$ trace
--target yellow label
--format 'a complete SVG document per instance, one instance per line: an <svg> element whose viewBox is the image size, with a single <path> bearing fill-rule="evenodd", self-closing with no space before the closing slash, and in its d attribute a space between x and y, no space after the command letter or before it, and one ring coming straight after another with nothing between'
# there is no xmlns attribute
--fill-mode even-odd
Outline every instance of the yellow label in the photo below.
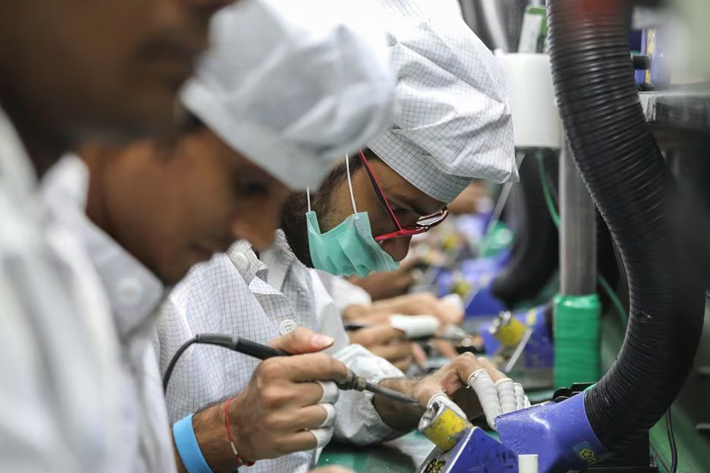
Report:
<svg viewBox="0 0 710 473"><path fill-rule="evenodd" d="M504 346L515 346L521 341L527 330L527 327L515 317L511 317L508 324L499 328L495 336Z"/></svg>
<svg viewBox="0 0 710 473"><path fill-rule="evenodd" d="M423 430L422 433L441 450L446 452L454 448L456 444L461 437L471 425L467 420L462 418L448 407L441 411L437 417L433 421L431 425Z"/></svg>

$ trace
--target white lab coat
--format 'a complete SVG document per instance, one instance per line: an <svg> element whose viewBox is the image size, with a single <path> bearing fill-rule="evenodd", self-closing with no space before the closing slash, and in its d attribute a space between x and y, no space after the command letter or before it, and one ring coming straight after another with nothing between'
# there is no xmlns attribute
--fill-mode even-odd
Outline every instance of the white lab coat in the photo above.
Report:
<svg viewBox="0 0 710 473"><path fill-rule="evenodd" d="M110 471L133 473L170 473L176 470L170 430L158 367L151 343L159 306L165 294L165 288L157 278L114 240L88 219L85 213L89 176L88 168L77 156L66 156L49 171L42 183L43 198L64 226L80 242L95 269L106 295L118 339L117 350L120 350L120 384L117 393L120 400L121 416L114 424L120 431L120 443L113 447L117 457Z"/></svg>
<svg viewBox="0 0 710 473"><path fill-rule="evenodd" d="M119 362L115 331L107 309L107 304L86 254L73 236L38 198L36 177L18 136L4 113L0 109L0 380L0 470L15 473L55 472L60 473L86 473L126 471L114 467L120 458L115 449L120 446Z"/></svg>
<svg viewBox="0 0 710 473"><path fill-rule="evenodd" d="M329 352L359 374L377 380L404 375L385 360L356 345L350 346L339 315L321 281L298 261L286 245L284 236L280 231L276 243L261 255L263 262L259 260L246 242L238 242L224 255L215 256L210 262L196 266L170 295L161 315L156 343L162 373L180 345L199 333L213 332L237 335L264 344L300 325L329 335L336 340ZM170 420L174 422L206 405L235 394L244 389L259 361L218 347L198 346L186 352L173 372L167 397ZM356 392L341 392L336 408L335 438L363 445L378 442L398 435L383 423L373 406L369 395ZM249 468L250 473L306 473L316 464L317 456L315 451L293 453L277 459L257 462L255 466Z"/></svg>

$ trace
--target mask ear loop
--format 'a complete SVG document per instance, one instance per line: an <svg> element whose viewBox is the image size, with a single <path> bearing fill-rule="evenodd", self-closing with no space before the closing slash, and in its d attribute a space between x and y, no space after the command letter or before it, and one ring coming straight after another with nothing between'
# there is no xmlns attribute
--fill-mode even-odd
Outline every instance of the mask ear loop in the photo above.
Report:
<svg viewBox="0 0 710 473"><path fill-rule="evenodd" d="M307 202L308 212L312 211L311 210L311 204L310 193L310 189L311 188L307 187Z"/></svg>
<svg viewBox="0 0 710 473"><path fill-rule="evenodd" d="M352 184L350 172L349 161L349 156L347 153L345 156L347 176L351 201L354 213L355 214L359 213L357 211Z"/></svg>

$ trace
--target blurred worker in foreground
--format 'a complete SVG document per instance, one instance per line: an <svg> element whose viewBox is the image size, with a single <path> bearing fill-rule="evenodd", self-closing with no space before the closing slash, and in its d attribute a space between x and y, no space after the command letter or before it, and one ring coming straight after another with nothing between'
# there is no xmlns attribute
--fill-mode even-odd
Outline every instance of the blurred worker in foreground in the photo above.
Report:
<svg viewBox="0 0 710 473"><path fill-rule="evenodd" d="M120 344L122 367L114 387L122 417L110 417L111 426L120 429L122 442L114 449L128 472L169 472L177 469L194 473L195 464L207 464L214 471L232 471L240 465L238 454L229 447L223 403L200 410L171 438L157 362L151 344L158 306L166 294L166 286L177 283L192 265L226 249L236 238L245 238L266 247L273 239L288 186L317 185L337 157L369 140L391 122L395 86L383 32L330 7L323 0L250 0L225 9L212 21L211 36L219 38L199 65L198 77L209 76L211 88L226 88L221 95L231 106L209 101L199 79L186 88L183 98L189 109L194 98L208 104L213 120L209 127L193 114L186 115L177 133L159 139L145 138L123 146L91 143L81 148L82 159L68 155L50 171L43 182L44 197L66 233L76 236L89 255L105 289ZM263 414L260 423L286 414L298 424L254 439L276 449L284 434L293 436L301 449L317 443L315 435L302 429L319 425L326 413L317 405L321 388L311 380L343 378L346 366L321 354L265 363L254 374L254 385L243 393L248 401L231 403L232 426L245 426L244 415ZM310 335L277 340L274 345L296 353L320 350L329 343ZM261 391L273 392L286 387L294 403L273 410ZM294 390L293 378L301 381Z"/></svg>
<svg viewBox="0 0 710 473"><path fill-rule="evenodd" d="M380 160L368 150L369 161L357 151L331 173L314 198L306 231L306 195L293 197L286 207L286 236L278 234L274 245L266 249L240 242L206 264L195 267L170 295L158 328L163 371L179 346L199 333L214 332L233 334L263 343L285 334L307 333L305 327L331 336L320 346L361 375L427 403L433 393L444 391L460 402L470 416L481 413L474 391L461 389L471 373L482 367L499 376L489 365L470 355L459 357L434 375L418 380L406 379L395 367L358 346L350 344L335 306L318 276L301 262L317 262L316 267L338 274L366 274L374 270L392 269L406 253L410 235L422 232L446 216L445 206L476 176L502 181L516 177L511 123L505 86L493 56L460 19L428 14L415 1L381 1L379 17L387 19L400 105L394 127L369 142L383 155ZM257 361L213 347L196 348L176 367L167 396L171 421L176 421L208 402L217 402L240 391L233 401L240 406L255 402L249 393L254 384L253 372L299 381L285 369L265 374ZM343 392L335 405L334 434L339 440L365 445L391 438L415 428L423 410L364 393ZM312 443L307 448L294 437L276 436L284 422L255 410L235 420L235 441L242 457L258 463L249 470L257 472L304 472L313 465L317 453ZM263 390L262 397L275 408L292 403L289 384L282 391ZM193 111L209 126L214 117L214 102L193 102ZM322 447L330 438L324 435L317 446ZM382 245L374 241L376 235L384 235ZM333 423L331 416L315 420ZM292 253L285 239L295 243Z"/></svg>
<svg viewBox="0 0 710 473"><path fill-rule="evenodd" d="M205 46L207 20L226 0L106 0L98 2L51 0L4 0L0 2L0 242L0 376L3 380L0 390L0 467L1 471L79 473L131 471L121 454L124 432L121 427L120 364L114 329L99 286L81 247L44 207L36 196L37 180L77 140L99 135L116 139L164 130L171 126L174 98L182 82L190 75L195 54Z"/></svg>

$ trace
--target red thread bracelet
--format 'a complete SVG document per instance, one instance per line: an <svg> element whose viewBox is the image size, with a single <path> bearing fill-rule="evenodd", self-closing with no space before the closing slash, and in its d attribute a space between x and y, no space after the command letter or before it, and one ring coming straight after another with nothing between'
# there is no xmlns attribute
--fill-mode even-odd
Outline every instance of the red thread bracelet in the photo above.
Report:
<svg viewBox="0 0 710 473"><path fill-rule="evenodd" d="M225 400L225 423L227 434L228 440L235 457L240 464L240 466L245 466L249 467L255 464L255 462L249 462L240 457L233 438L230 423L229 406L231 399Z"/></svg>

